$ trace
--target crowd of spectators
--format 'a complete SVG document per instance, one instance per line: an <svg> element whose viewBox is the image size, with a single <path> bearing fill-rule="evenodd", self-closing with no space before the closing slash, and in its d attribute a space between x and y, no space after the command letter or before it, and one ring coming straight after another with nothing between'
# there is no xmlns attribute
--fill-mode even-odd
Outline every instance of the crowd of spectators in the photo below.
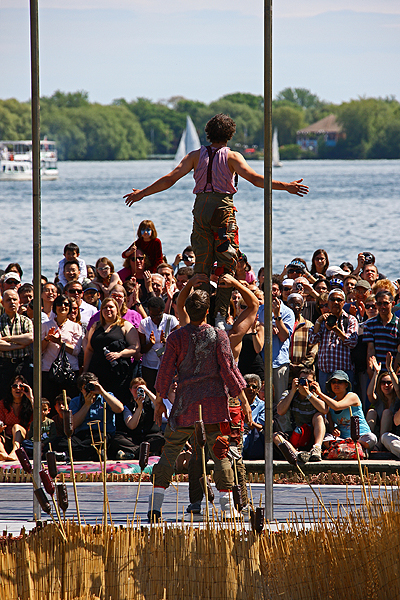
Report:
<svg viewBox="0 0 400 600"><path fill-rule="evenodd" d="M196 286L209 282L205 275L194 275L195 253L189 245L169 263L165 256L153 222L145 219L139 226L136 240L122 254L123 267L117 271L106 256L100 257L93 266L85 264L77 244L66 244L54 281L42 277L42 440L44 449L67 450L62 428L62 411L66 408L61 389L66 388L67 402L74 415L72 445L75 459L96 459L91 437L101 435L105 406L109 452L112 458L137 458L141 441L149 441L152 454L160 455L163 444L163 428L154 423L155 383L169 333L188 323L184 301ZM277 447L285 439L303 461L320 461L323 449L333 440L349 438L350 413L360 417L360 442L366 451L386 449L400 458L400 387L398 378L400 334L399 284L386 279L375 264L375 257L368 252L359 253L355 267L346 261L337 266L330 265L327 251L318 248L312 256L309 270L305 258L295 257L272 279L272 290L274 441ZM32 433L33 379L33 285L23 282L23 272L19 263L10 263L0 277L0 460L15 460L15 451L22 443L30 450ZM235 277L210 275L211 307L218 285L232 290L228 317L215 325L227 330L233 356L247 384L245 392L251 406L253 421L245 425L234 399L230 400L232 422L239 433L237 444L245 458L263 458L264 401L264 270L254 273L246 255L239 253ZM65 350L75 378L66 387L52 380L51 368L61 349ZM171 408L174 400L175 380L164 403ZM99 426L91 431L92 421L99 421Z"/></svg>

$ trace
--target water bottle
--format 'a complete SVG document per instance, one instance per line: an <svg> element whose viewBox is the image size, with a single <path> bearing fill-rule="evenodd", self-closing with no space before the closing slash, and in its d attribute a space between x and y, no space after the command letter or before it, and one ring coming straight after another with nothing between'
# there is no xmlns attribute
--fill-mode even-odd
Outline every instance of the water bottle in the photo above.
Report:
<svg viewBox="0 0 400 600"><path fill-rule="evenodd" d="M114 368L114 367L118 366L118 362L115 360L111 361L109 361L110 366ZM107 358L107 355L111 353L107 347L104 347L103 351L106 358Z"/></svg>
<svg viewBox="0 0 400 600"><path fill-rule="evenodd" d="M303 433L303 431L302 427L298 426L294 429L294 430L290 438L290 441L292 445L296 448L298 447L298 443L302 437Z"/></svg>

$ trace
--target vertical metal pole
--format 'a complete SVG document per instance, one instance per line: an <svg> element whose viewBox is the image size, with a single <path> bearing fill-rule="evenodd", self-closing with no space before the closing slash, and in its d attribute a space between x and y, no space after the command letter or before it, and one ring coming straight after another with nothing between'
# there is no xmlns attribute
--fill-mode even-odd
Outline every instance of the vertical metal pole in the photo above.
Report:
<svg viewBox="0 0 400 600"><path fill-rule="evenodd" d="M34 433L34 448L33 452L34 460L34 475L36 482L40 481L39 475L41 456L41 335L41 209L40 151L40 118L39 95L39 43L38 20L38 0L30 0L31 63L31 98L32 132L33 192L33 274L34 296L34 341L33 345L34 363L34 384L33 388L34 400L34 413L33 417ZM40 518L41 513L40 507L34 495L33 508L34 517Z"/></svg>
<svg viewBox="0 0 400 600"><path fill-rule="evenodd" d="M264 352L265 366L265 517L270 521L273 517L273 450L272 431L273 409L272 372L272 295L271 291L272 269L272 130L272 0L264 0L264 276L264 304L265 348Z"/></svg>

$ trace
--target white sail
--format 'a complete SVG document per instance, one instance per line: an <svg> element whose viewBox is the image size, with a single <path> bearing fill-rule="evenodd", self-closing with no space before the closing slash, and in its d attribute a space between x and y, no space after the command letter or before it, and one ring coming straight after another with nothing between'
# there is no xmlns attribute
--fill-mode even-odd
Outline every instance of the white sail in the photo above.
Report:
<svg viewBox="0 0 400 600"><path fill-rule="evenodd" d="M189 115L186 119L186 127L183 133L174 159L176 164L177 164L191 151L199 149L201 145L196 129Z"/></svg>
<svg viewBox="0 0 400 600"><path fill-rule="evenodd" d="M272 146L272 166L277 167L281 167L282 163L280 161L279 151L278 134L277 128L275 127L273 135Z"/></svg>

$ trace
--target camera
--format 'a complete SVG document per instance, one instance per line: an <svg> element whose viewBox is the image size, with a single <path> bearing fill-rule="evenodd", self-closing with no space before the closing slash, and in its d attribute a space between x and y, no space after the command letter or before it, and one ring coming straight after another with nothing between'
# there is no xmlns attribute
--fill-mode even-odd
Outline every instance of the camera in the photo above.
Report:
<svg viewBox="0 0 400 600"><path fill-rule="evenodd" d="M190 261L190 258L185 254L182 255L182 260L185 261Z"/></svg>
<svg viewBox="0 0 400 600"><path fill-rule="evenodd" d="M306 386L308 381L306 378L302 377L300 379L299 377L298 384L302 386Z"/></svg>
<svg viewBox="0 0 400 600"><path fill-rule="evenodd" d="M296 285L296 290L299 291L303 291L303 284L299 282L297 282Z"/></svg>
<svg viewBox="0 0 400 600"><path fill-rule="evenodd" d="M137 396L143 398L145 397L145 393L144 389L139 387L137 390Z"/></svg>
<svg viewBox="0 0 400 600"><path fill-rule="evenodd" d="M329 327L333 327L337 322L337 318L335 315L331 314L327 316L326 323Z"/></svg>
<svg viewBox="0 0 400 600"><path fill-rule="evenodd" d="M85 386L85 391L89 393L95 390L95 386L93 382L88 382Z"/></svg>
<svg viewBox="0 0 400 600"><path fill-rule="evenodd" d="M364 261L364 265L370 264L374 264L374 256L369 252L363 252Z"/></svg>

